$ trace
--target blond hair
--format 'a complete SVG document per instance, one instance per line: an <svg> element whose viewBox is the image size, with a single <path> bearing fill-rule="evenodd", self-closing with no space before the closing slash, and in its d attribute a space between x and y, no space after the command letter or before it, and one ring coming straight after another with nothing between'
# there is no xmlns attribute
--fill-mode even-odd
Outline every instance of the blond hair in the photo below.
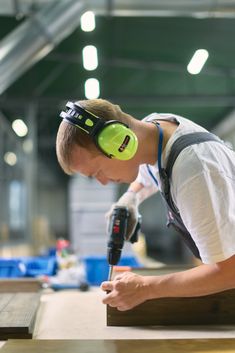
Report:
<svg viewBox="0 0 235 353"><path fill-rule="evenodd" d="M89 149L90 152L95 155L101 153L90 136L82 130L64 120L60 124L57 134L56 143L56 152L58 161L65 173L71 175L72 173L71 168L70 170L71 155L73 148L77 145L81 147ZM106 121L113 120L117 120L121 122L125 123L131 128L133 127L135 119L122 111L119 105L115 105L106 100L100 99L94 99L92 100L84 100L76 102L78 104L82 106L82 107Z"/></svg>

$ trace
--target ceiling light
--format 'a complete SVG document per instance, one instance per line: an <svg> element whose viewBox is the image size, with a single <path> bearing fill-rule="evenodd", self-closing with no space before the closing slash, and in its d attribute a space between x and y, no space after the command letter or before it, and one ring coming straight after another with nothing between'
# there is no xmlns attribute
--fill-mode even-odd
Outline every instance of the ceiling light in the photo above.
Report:
<svg viewBox="0 0 235 353"><path fill-rule="evenodd" d="M89 45L85 47L84 46L82 53L83 61L83 65L85 69L91 71L96 69L98 65L98 61L97 50L95 46Z"/></svg>
<svg viewBox="0 0 235 353"><path fill-rule="evenodd" d="M15 153L11 152L6 152L4 156L4 160L8 165L13 166L17 163L17 157Z"/></svg>
<svg viewBox="0 0 235 353"><path fill-rule="evenodd" d="M13 129L18 136L23 137L27 135L28 131L28 129L26 125L22 119L17 119L13 121L12 126Z"/></svg>
<svg viewBox="0 0 235 353"><path fill-rule="evenodd" d="M100 85L98 80L94 78L90 78L85 81L85 95L87 99L95 99L99 97L100 93Z"/></svg>
<svg viewBox="0 0 235 353"><path fill-rule="evenodd" d="M207 50L203 49L198 49L194 54L187 67L187 69L190 74L195 74L193 75L200 73L200 72L208 58L209 54Z"/></svg>
<svg viewBox="0 0 235 353"><path fill-rule="evenodd" d="M81 17L81 29L86 32L89 32L94 30L95 28L95 16L93 12L91 11L86 11Z"/></svg>

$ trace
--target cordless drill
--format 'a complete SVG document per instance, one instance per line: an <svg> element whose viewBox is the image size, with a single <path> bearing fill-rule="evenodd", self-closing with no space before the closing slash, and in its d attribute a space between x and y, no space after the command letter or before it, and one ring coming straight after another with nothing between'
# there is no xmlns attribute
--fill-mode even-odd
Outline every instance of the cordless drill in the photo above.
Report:
<svg viewBox="0 0 235 353"><path fill-rule="evenodd" d="M108 280L111 281L113 266L117 265L120 259L123 246L126 239L128 221L129 215L130 217L129 211L127 207L120 207L116 206L113 211L109 229L110 237L109 235L107 254L107 259L109 266L109 273ZM141 216L139 216L137 224L133 233L128 241L134 243L138 241L138 235L140 228L141 220Z"/></svg>

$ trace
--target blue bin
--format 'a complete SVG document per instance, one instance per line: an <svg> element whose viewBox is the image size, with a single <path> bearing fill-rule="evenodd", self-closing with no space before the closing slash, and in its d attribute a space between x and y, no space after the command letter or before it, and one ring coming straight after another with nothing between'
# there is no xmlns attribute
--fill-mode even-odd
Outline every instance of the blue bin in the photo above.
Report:
<svg viewBox="0 0 235 353"><path fill-rule="evenodd" d="M22 259L26 267L26 276L31 277L35 277L44 275L49 276L51 276L55 275L57 266L56 259L55 257L27 257Z"/></svg>
<svg viewBox="0 0 235 353"><path fill-rule="evenodd" d="M138 261L134 256L123 256L122 258L121 256L120 262L119 260L118 266L125 266L136 267L140 267L141 265Z"/></svg>
<svg viewBox="0 0 235 353"><path fill-rule="evenodd" d="M25 276L26 272L26 267L23 261L19 259L0 259L0 278L10 278L21 277Z"/></svg>
<svg viewBox="0 0 235 353"><path fill-rule="evenodd" d="M88 281L90 285L99 286L102 282L108 280L109 266L107 262L107 258L104 256L87 256L82 258L85 264L87 280ZM140 267L139 263L134 256L123 256L117 265L121 266Z"/></svg>
<svg viewBox="0 0 235 353"><path fill-rule="evenodd" d="M90 285L94 285L96 286L100 285L103 281L107 280L108 276L109 268L107 261L107 259L103 256L88 256L83 258L84 264L85 264L86 274L87 281L88 281Z"/></svg>

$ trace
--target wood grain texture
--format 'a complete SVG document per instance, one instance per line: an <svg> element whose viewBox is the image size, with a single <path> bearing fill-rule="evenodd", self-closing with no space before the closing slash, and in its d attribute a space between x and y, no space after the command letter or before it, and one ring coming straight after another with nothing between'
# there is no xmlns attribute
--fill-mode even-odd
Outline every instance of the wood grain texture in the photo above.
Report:
<svg viewBox="0 0 235 353"><path fill-rule="evenodd" d="M33 292L37 292L42 289L42 284L39 280L32 278L27 278L22 279L0 279L0 293L4 293Z"/></svg>
<svg viewBox="0 0 235 353"><path fill-rule="evenodd" d="M185 340L180 339L176 340L170 340L9 340L1 349L1 353L56 353L122 353L126 352L131 353L197 353L235 353L235 340L231 339L209 339L201 340L197 339Z"/></svg>
<svg viewBox="0 0 235 353"><path fill-rule="evenodd" d="M36 293L6 293L0 295L0 339L2 340L12 338L32 338L33 327L37 309L40 301L40 294Z"/></svg>
<svg viewBox="0 0 235 353"><path fill-rule="evenodd" d="M207 296L187 298L163 298L146 301L146 302L130 310L122 312L107 305L107 326L133 326L156 325L218 325L235 324L235 289Z"/></svg>

